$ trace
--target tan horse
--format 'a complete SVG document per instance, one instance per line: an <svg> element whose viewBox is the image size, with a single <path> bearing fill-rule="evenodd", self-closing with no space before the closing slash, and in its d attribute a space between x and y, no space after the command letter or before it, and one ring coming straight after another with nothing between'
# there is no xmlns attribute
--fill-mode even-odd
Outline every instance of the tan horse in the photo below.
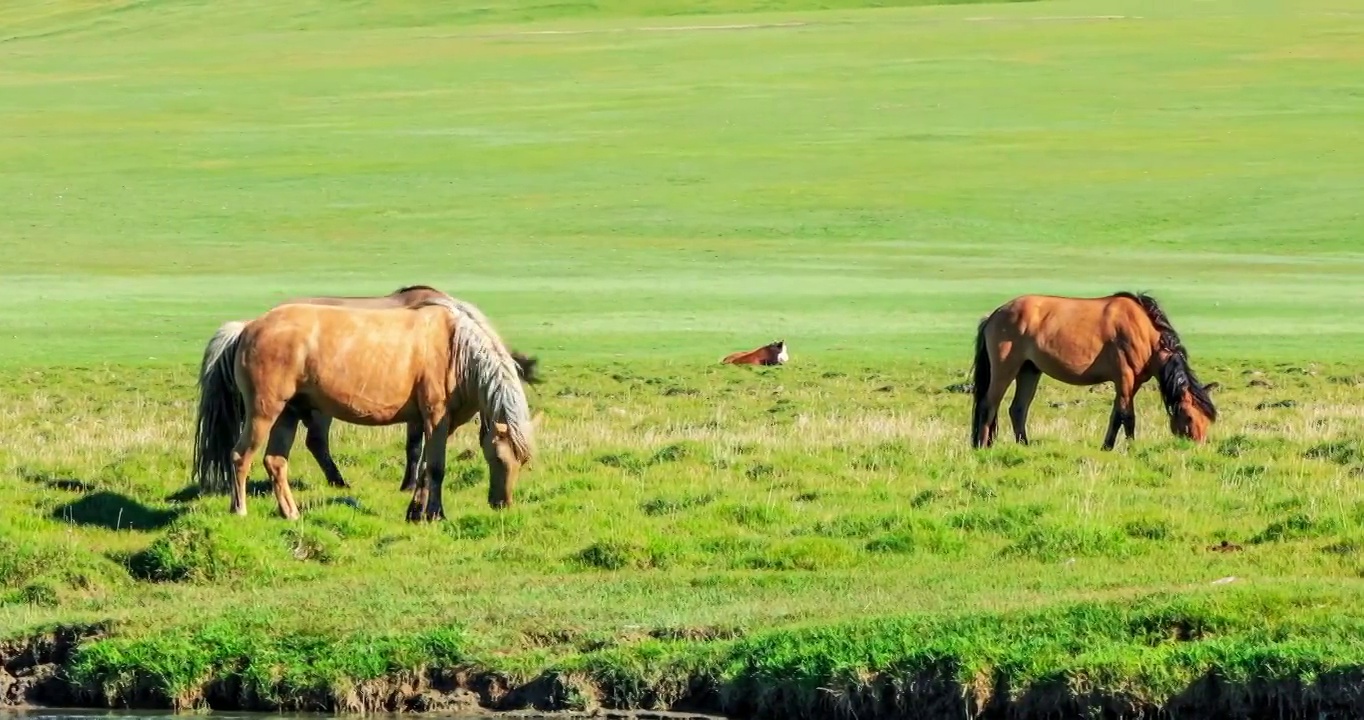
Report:
<svg viewBox="0 0 1364 720"><path fill-rule="evenodd" d="M264 449L263 464L273 483L279 510L284 517L295 520L299 514L288 484L288 459L299 421L284 414L289 403L299 397L329 417L366 426L421 423L425 452L407 517L411 520L443 518L442 489L446 440L453 429L480 415L480 442L490 472L488 503L495 508L510 506L519 471L532 457L532 423L515 361L483 313L467 302L434 298L413 309L364 309L308 304L284 305L216 335L205 352L197 421L196 468L201 488L220 492L231 478L232 512L246 515L246 483L253 458Z"/></svg>
<svg viewBox="0 0 1364 720"><path fill-rule="evenodd" d="M1028 443L1026 424L1029 408L1043 374L1069 384L1085 386L1113 381L1116 393L1103 448L1111 451L1121 425L1129 442L1135 435L1134 395L1145 382L1156 377L1173 434L1203 443L1209 425L1217 419L1217 411L1204 386L1197 379L1189 365L1188 354L1180 338L1156 300L1148 295L1120 292L1104 298L1077 298L1035 295L1020 296L996 309L978 325L974 365L972 446L991 446L997 433L997 412L1010 383L1017 382L1009 414L1018 443Z"/></svg>
<svg viewBox="0 0 1364 720"><path fill-rule="evenodd" d="M330 453L329 434L332 418L309 406L304 398L300 398L290 402L286 414L298 417L306 430L305 446L316 461L330 485L343 488L349 487ZM390 308L413 308L435 299L454 300L448 294L426 285L410 285L383 296L364 297L346 296L324 296L297 298L275 305L304 304L377 309ZM405 467L399 491L411 491L415 488L422 447L422 429L420 423L412 422L406 426ZM535 374L536 359L512 350L512 356L516 360L522 381L531 385L540 381Z"/></svg>

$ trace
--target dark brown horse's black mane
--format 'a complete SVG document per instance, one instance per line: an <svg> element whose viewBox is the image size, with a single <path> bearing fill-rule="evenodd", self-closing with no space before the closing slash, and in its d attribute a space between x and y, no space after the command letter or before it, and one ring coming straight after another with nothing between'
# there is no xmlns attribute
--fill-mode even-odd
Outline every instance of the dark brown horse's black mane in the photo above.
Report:
<svg viewBox="0 0 1364 720"><path fill-rule="evenodd" d="M390 295L397 295L408 292L419 290L424 290L434 292L442 292L428 285L422 285L413 285L400 288L392 293Z"/></svg>
<svg viewBox="0 0 1364 720"><path fill-rule="evenodd" d="M1159 347L1169 353L1168 359L1159 370L1157 380L1167 414L1174 416L1179 402L1186 390L1190 393L1194 401L1211 420L1217 420L1217 410L1203 385L1197 378L1189 364L1189 355L1179 335L1155 298L1143 293L1117 292L1112 297L1122 297L1138 302L1160 334Z"/></svg>

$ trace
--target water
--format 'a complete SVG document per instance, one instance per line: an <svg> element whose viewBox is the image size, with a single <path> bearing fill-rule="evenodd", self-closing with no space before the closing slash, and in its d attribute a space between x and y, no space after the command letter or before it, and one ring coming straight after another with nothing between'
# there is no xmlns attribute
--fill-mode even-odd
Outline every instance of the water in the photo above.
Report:
<svg viewBox="0 0 1364 720"><path fill-rule="evenodd" d="M339 716L320 713L271 713L218 711L186 713L179 715L163 710L138 711L132 710L95 710L28 708L0 708L0 720L118 720L286 720L320 720ZM456 713L430 712L422 713L420 717L456 717L462 720L483 720L512 717L525 718L531 716L521 713L460 712ZM367 714L366 718L392 718L396 720L397 715ZM412 720L413 714L401 716L406 720Z"/></svg>
<svg viewBox="0 0 1364 720"><path fill-rule="evenodd" d="M137 711L131 710L98 710L27 708L0 708L0 720L108 720L320 720L339 716L322 713L272 713L219 711L176 715L164 710ZM426 718L458 718L462 720L533 720L539 718L563 720L568 717L582 717L582 714L526 711L512 711L496 713L483 711L455 712L408 713L403 715L374 713L363 716L367 719L386 718L390 720L411 720L415 717ZM606 720L725 720L719 717L687 713L646 711L630 712L606 710L597 712L594 716Z"/></svg>

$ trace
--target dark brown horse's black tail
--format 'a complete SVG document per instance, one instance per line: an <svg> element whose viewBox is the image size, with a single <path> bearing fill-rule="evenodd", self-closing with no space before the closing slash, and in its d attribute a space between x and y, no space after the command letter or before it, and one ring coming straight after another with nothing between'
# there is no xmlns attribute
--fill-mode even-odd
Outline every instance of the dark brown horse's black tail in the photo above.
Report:
<svg viewBox="0 0 1364 720"><path fill-rule="evenodd" d="M990 359L985 337L985 330L991 316L987 316L979 323L975 343L975 351L972 371L973 377L973 387L972 432L971 441L972 447L979 447L985 419L985 401L991 381Z"/></svg>

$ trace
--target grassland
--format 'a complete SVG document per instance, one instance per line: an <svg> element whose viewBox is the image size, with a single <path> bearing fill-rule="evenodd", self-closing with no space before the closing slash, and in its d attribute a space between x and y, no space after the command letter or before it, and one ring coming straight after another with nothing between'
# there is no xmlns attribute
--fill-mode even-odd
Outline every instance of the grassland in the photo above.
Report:
<svg viewBox="0 0 1364 720"><path fill-rule="evenodd" d="M1362 15L1347 2L1166 4L1105 0L857 9L853 3L555 4L277 4L101 6L65 0L10 3L0 10L0 434L0 637L22 639L64 626L95 631L58 665L71 702L365 709L432 703L421 688L464 686L492 707L686 706L792 717L837 710L888 716L908 702L949 715L1089 711L1359 709L1364 537L1364 334ZM187 484L194 365L211 330L292 295L382 293L412 282L430 282L485 307L513 346L542 357L540 455L510 512L490 512L467 430L453 444L449 522L429 527L402 523L401 431L336 427L333 444L353 491L331 491L300 446L294 464L303 520L285 524L259 494L242 520ZM1110 396L1045 381L1032 419L1034 446L968 451L965 382L974 320L1015 292L1101 293L1149 289L1166 305L1224 413L1206 446L1171 439L1152 394L1138 396L1138 442L1097 451ZM786 337L792 365L754 371L714 366L721 354Z"/></svg>

